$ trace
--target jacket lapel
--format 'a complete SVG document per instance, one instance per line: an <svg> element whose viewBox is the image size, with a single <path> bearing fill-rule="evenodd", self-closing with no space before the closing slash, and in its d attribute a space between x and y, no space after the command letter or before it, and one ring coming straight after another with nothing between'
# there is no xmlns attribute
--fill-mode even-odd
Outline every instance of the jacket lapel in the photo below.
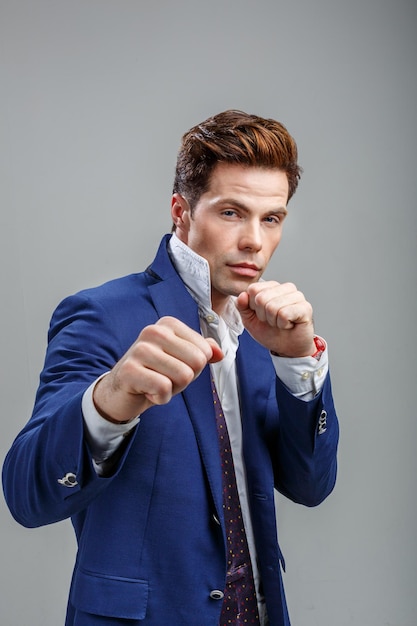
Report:
<svg viewBox="0 0 417 626"><path fill-rule="evenodd" d="M208 365L203 371L181 394L193 426L203 465L205 468L214 503L219 519L223 516L222 509L222 480L218 441L213 401L210 380L210 369ZM155 261L150 267L148 271L157 280L148 287L152 300L159 317L170 316L177 318L200 334L200 325L197 306L194 300L187 290L172 264L166 250L167 237L162 242Z"/></svg>

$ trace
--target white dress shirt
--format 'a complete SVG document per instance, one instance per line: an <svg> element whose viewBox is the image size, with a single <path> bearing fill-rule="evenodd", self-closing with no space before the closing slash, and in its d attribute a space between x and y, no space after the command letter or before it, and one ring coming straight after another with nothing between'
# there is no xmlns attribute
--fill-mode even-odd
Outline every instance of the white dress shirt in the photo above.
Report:
<svg viewBox="0 0 417 626"><path fill-rule="evenodd" d="M235 365L235 358L239 343L239 337L244 328L232 296L221 318L212 310L210 274L208 262L189 248L174 233L168 245L170 257L186 287L198 305L202 336L214 338L221 347L225 357L220 362L210 365L228 428L234 462L238 490L254 573L256 589L259 589L259 577L253 532L249 508L244 461L242 454L242 436L239 393ZM91 397L97 380L87 390L83 396L82 407L89 443L97 473L104 476L111 465L111 457L122 441L125 434L135 427L140 420L139 416L127 424L116 425L101 417L95 408ZM320 391L328 370L327 346L319 361L315 357L288 358L271 356L277 375L292 394L305 401L311 400ZM264 621L264 605L262 598L258 596L262 624Z"/></svg>

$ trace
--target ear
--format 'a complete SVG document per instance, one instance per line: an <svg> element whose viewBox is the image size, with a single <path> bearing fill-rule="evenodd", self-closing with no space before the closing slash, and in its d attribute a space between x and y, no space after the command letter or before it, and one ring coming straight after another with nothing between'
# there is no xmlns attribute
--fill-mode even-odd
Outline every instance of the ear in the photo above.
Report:
<svg viewBox="0 0 417 626"><path fill-rule="evenodd" d="M174 193L171 199L171 214L173 222L175 225L175 234L185 243L187 243L191 216L190 215L190 208L186 199L178 193Z"/></svg>

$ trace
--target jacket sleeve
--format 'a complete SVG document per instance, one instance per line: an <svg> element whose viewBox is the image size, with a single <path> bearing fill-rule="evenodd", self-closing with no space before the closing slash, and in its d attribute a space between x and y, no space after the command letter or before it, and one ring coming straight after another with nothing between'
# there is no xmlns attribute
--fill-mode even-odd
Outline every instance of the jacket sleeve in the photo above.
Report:
<svg viewBox="0 0 417 626"><path fill-rule="evenodd" d="M274 468L275 486L283 494L295 502L309 506L317 506L332 492L336 480L337 462L337 451L339 428L332 395L330 377L328 373L322 389L312 401L305 402L294 397L286 388L278 378L276 382L276 394L279 410L279 425L276 436L272 438L273 445L269 448Z"/></svg>
<svg viewBox="0 0 417 626"><path fill-rule="evenodd" d="M27 527L33 527L51 523L68 517L85 508L94 497L104 489L112 478L99 478L94 470L84 434L84 423L81 406L83 394L89 385L100 375L111 368L125 350L116 337L111 316L100 304L86 294L68 297L61 303L53 315L48 336L48 347L32 416L13 443L3 465L3 487L6 500L12 514L18 522ZM126 439L124 454L129 446L129 438Z"/></svg>

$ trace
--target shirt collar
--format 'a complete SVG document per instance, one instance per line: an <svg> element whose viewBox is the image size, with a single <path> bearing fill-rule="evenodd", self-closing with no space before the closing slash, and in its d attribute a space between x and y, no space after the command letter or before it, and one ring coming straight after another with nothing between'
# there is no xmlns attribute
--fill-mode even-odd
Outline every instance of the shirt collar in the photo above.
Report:
<svg viewBox="0 0 417 626"><path fill-rule="evenodd" d="M210 271L208 261L203 257L199 255L178 238L174 231L168 243L168 252L175 267L186 287L198 305L200 317L203 317L208 324L219 325L219 317L212 308L211 297L211 288ZM239 314L235 305L235 298L230 296L222 316L229 328L239 335L243 332L243 325Z"/></svg>

